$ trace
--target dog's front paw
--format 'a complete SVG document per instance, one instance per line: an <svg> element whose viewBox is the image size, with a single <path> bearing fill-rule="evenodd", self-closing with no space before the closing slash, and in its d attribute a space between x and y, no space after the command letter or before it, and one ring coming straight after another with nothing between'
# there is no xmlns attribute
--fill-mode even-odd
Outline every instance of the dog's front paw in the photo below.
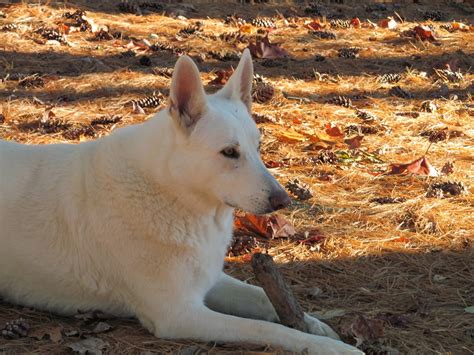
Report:
<svg viewBox="0 0 474 355"><path fill-rule="evenodd" d="M315 335L325 336L338 340L341 338L338 335L331 327L317 319L305 313L304 316L304 320L308 327L308 332Z"/></svg>
<svg viewBox="0 0 474 355"><path fill-rule="evenodd" d="M327 337L314 336L310 342L303 345L304 349L300 350L304 353L305 352L309 355L362 355L365 353L357 348L353 346L346 344L342 341L331 339Z"/></svg>

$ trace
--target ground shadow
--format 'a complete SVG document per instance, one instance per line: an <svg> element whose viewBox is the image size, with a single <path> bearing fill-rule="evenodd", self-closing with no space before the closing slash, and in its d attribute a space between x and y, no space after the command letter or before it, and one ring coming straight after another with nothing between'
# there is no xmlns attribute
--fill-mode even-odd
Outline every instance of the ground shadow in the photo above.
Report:
<svg viewBox="0 0 474 355"><path fill-rule="evenodd" d="M292 287L306 312L329 315L331 310L340 310L337 315L325 321L341 333L357 315L363 315L371 319L383 319L385 335L371 345L364 345L369 353L378 347L389 346L397 349L402 353L423 353L448 352L457 354L466 353L474 335L473 315L463 311L466 307L474 304L474 250L470 241L466 239L458 244L451 250L435 250L423 253L407 250L403 252L381 252L377 255L371 255L330 260L298 261L278 266ZM112 318L64 317L0 302L0 325L23 316L34 329L53 325L62 327L62 339L56 344L47 338L40 340L27 337L14 340L0 340L0 351L16 353L34 347L40 351L47 349L56 353L67 351L66 344L86 337L99 337L108 343L107 353L121 352L132 353L139 351L162 352L165 347L177 352L190 347L212 352L225 350L229 344L208 344L185 341L176 342L157 339L146 331L136 320ZM230 263L225 266L227 272L239 278L255 283L249 263ZM240 351L265 350L258 346L232 344L232 349ZM105 322L113 328L105 333L94 333L93 330L99 322ZM354 342L350 333L344 337L347 342ZM407 341L402 334L408 332L412 334ZM119 341L125 333L127 337L127 343ZM433 336L439 345L433 348ZM320 289L318 294L313 293L314 288Z"/></svg>

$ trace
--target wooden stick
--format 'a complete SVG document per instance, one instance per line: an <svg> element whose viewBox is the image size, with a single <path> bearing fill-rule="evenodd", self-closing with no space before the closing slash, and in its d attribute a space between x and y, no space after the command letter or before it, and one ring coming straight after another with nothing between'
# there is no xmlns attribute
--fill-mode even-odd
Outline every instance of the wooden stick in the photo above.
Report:
<svg viewBox="0 0 474 355"><path fill-rule="evenodd" d="M270 255L259 253L255 253L252 258L252 267L257 280L261 285L274 307L279 317L281 324L304 332L308 332L307 325L304 320L304 312L296 299L292 291L286 283Z"/></svg>

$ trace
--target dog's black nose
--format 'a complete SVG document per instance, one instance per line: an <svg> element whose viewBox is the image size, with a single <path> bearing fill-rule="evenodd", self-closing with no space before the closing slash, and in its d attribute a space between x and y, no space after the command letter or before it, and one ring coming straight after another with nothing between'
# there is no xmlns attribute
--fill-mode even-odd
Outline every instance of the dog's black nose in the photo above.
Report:
<svg viewBox="0 0 474 355"><path fill-rule="evenodd" d="M287 193L283 190L279 190L271 195L269 198L269 201L271 206L274 211L284 208L290 204L291 200Z"/></svg>

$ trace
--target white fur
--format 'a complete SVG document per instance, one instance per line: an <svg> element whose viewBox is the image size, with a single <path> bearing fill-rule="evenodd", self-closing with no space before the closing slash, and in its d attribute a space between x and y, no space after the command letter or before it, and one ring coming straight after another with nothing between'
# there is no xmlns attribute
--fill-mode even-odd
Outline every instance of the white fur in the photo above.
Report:
<svg viewBox="0 0 474 355"><path fill-rule="evenodd" d="M249 53L245 50L240 64L229 84L217 94L205 96L195 63L185 56L176 65L170 94L170 106L145 123L119 129L107 137L76 145L28 146L0 140L0 295L9 301L65 314L72 314L79 310L97 309L120 315L135 315L155 336L169 338L191 338L204 341L241 341L279 346L294 351L308 350L312 354L360 353L360 351L337 340L337 335L326 325L307 315L306 320L313 335L300 332L269 321L277 321L278 317L262 289L231 278L222 272L224 256L232 234L233 208L237 207L256 213L268 213L270 194L283 189L265 168L258 154L258 130L249 115L252 66ZM228 159L219 152L230 145L238 145L240 159Z"/></svg>

